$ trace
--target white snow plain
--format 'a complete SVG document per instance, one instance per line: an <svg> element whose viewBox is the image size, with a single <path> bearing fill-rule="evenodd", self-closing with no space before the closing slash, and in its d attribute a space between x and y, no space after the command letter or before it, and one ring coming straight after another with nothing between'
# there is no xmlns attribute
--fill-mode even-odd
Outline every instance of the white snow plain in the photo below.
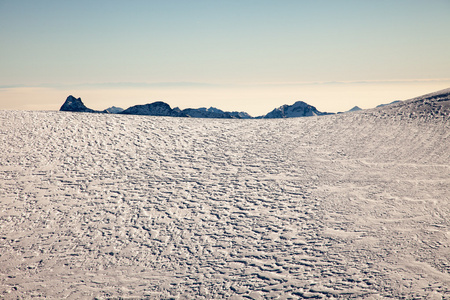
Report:
<svg viewBox="0 0 450 300"><path fill-rule="evenodd" d="M288 119L254 120L199 119L59 112L0 111L0 298L101 299L105 298L194 299L295 299L312 298L335 299L361 298L365 299L404 298L450 299L450 121L447 102L437 103L421 99L383 108L329 116Z"/></svg>

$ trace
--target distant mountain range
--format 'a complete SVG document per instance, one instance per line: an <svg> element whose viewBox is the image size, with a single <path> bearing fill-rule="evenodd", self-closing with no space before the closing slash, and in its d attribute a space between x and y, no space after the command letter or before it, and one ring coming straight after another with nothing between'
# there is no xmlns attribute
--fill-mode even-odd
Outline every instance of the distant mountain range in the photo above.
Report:
<svg viewBox="0 0 450 300"><path fill-rule="evenodd" d="M85 106L81 99L69 95L66 100L59 111L120 114L157 116L187 117L196 118L215 118L238 119L256 119L289 118L315 116L329 115L334 113L319 112L315 107L301 101L296 102L292 105L283 105L262 116L254 117L245 112L228 112L213 107L207 108L189 108L182 110L177 107L172 109L169 104L159 101L148 104L131 106L125 110L121 108L113 106L102 111L93 110ZM397 100L387 104L382 104L373 109L364 111L370 114L382 112L385 115L398 115L425 116L429 115L450 117L450 89L445 89L408 100L402 101ZM346 112L355 112L363 109L356 106Z"/></svg>
<svg viewBox="0 0 450 300"><path fill-rule="evenodd" d="M214 118L237 119L259 119L290 118L329 115L334 113L322 112L318 111L315 107L308 104L302 101L298 101L291 105L283 105L262 116L254 117L245 112L240 112L234 111L230 112L221 110L213 107L207 108L189 108L181 110L177 107L171 108L169 104L161 101L151 103L143 105L137 105L124 109L113 106L102 111L94 110L86 107L80 98L76 98L71 95L69 95L59 111L119 114L159 116L186 117L195 118ZM376 109L388 107L389 109L407 105L413 100L418 99L422 101L429 98L435 100L436 97L443 97L443 99L448 99L449 95L449 89L444 90L418 97L410 100L402 101L397 100L387 104L379 104ZM363 110L356 106L344 113ZM433 108L434 110L443 111L439 108ZM448 106L448 100L446 100L445 105Z"/></svg>
<svg viewBox="0 0 450 300"><path fill-rule="evenodd" d="M179 117L204 118L215 118L238 119L252 119L253 117L247 113L234 111L230 112L221 110L213 107L207 108L189 108L182 110L177 107L172 109L169 104L159 101L148 104L131 106L125 110L121 108L113 106L102 111L97 111L86 107L80 98L76 98L71 95L69 95L59 111L83 112L96 113L127 114L134 115L166 116ZM332 114L333 113L322 112L318 111L315 107L299 100L292 105L283 105L262 116L255 117L259 119L266 118L284 118L301 117L316 116Z"/></svg>

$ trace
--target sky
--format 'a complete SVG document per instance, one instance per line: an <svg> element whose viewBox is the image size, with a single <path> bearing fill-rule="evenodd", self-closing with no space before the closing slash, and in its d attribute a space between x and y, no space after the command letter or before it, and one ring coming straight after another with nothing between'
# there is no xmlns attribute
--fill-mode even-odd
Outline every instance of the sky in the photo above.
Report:
<svg viewBox="0 0 450 300"><path fill-rule="evenodd" d="M230 0L222 1L200 0L132 1L0 0L0 109L58 110L68 95L81 97L86 106L95 109L104 109L113 105L125 108L133 105L162 101L181 108L211 106L227 110L246 111L255 116L266 113L274 108L300 100L315 106L321 111L337 112L347 110L356 105L367 108L397 100L403 100L450 87L450 0L381 0L377 1L353 0Z"/></svg>

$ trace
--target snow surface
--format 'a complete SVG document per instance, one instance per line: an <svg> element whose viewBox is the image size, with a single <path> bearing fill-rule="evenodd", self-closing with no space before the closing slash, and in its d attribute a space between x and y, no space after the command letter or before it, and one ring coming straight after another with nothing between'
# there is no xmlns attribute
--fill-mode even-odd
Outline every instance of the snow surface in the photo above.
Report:
<svg viewBox="0 0 450 300"><path fill-rule="evenodd" d="M264 120L202 119L58 112L0 111L0 298L116 298L120 297L201 299L234 298L260 299L265 298L361 298L365 299L406 298L450 299L450 123L448 115L441 108L436 114L414 113L413 102L408 108L394 106L345 114L305 118Z"/></svg>

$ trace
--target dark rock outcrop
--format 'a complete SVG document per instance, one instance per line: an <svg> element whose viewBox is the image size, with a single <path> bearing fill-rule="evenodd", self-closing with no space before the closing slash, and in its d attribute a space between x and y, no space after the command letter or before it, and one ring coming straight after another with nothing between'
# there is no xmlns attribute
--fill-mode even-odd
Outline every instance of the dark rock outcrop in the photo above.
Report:
<svg viewBox="0 0 450 300"><path fill-rule="evenodd" d="M291 105L284 105L277 108L262 117L263 118L284 118L303 117L314 116L327 115L332 113L320 112L314 107L302 101L298 101Z"/></svg>
<svg viewBox="0 0 450 300"><path fill-rule="evenodd" d="M358 106L354 106L354 107L347 111L347 112L351 112L363 110L359 107Z"/></svg>
<svg viewBox="0 0 450 300"><path fill-rule="evenodd" d="M60 111L82 112L97 113L102 113L105 111L97 111L86 107L82 101L81 98L76 98L71 95L67 97L67 98L63 105L61 106Z"/></svg>
<svg viewBox="0 0 450 300"><path fill-rule="evenodd" d="M159 101L153 103L142 105L136 105L128 108L120 113L121 114L138 115L161 116L184 117L188 116L178 109L173 109L166 103Z"/></svg>
<svg viewBox="0 0 450 300"><path fill-rule="evenodd" d="M245 112L227 112L213 107L207 108L201 107L203 108L193 109L192 108L184 109L182 112L188 116L194 118L229 118L244 119L248 119L252 117L247 113Z"/></svg>
<svg viewBox="0 0 450 300"><path fill-rule="evenodd" d="M114 114L118 114L122 112L123 110L124 112L124 109L119 107L111 106L113 107L110 107L104 110L108 113Z"/></svg>

